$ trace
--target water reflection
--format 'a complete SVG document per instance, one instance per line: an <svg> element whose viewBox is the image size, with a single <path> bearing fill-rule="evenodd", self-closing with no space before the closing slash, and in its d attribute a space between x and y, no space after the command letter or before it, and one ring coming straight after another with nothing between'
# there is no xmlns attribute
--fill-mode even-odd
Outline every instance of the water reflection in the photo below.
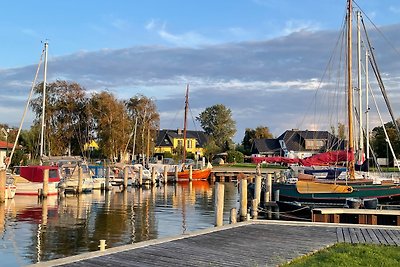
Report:
<svg viewBox="0 0 400 267"><path fill-rule="evenodd" d="M205 182L193 182L174 185L163 185L159 187L129 188L125 192L116 187L110 192L95 191L90 194L76 195L68 195L62 198L52 197L40 201L35 197L18 196L0 205L0 255L3 266L19 266L79 254L84 252L98 250L99 240L103 239L107 240L107 248L168 236L172 236L214 226L213 186ZM225 223L228 223L229 209L237 206L237 189L233 183L225 183Z"/></svg>

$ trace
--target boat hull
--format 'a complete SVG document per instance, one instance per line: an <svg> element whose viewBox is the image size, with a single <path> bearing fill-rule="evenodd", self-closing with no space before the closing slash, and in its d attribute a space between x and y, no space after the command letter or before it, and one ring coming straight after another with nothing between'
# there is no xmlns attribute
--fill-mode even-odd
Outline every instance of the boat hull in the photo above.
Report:
<svg viewBox="0 0 400 267"><path fill-rule="evenodd" d="M43 183L37 182L39 183L31 182L21 182L16 184L17 188L15 195L36 196L38 196L41 189L42 191L43 187ZM48 185L48 195L57 195L58 193L58 182L49 182Z"/></svg>
<svg viewBox="0 0 400 267"><path fill-rule="evenodd" d="M209 168L206 169L192 170L192 180L207 180L211 173L211 169ZM189 170L185 170L185 171L178 172L178 181L181 180L189 180Z"/></svg>
<svg viewBox="0 0 400 267"><path fill-rule="evenodd" d="M279 190L279 198L283 199L292 200L302 201L325 202L341 202L345 203L347 198L358 198L365 199L376 198L382 200L390 200L396 198L400 198L400 185L352 185L353 191L349 193L300 193L298 192L296 184L273 183L273 191Z"/></svg>

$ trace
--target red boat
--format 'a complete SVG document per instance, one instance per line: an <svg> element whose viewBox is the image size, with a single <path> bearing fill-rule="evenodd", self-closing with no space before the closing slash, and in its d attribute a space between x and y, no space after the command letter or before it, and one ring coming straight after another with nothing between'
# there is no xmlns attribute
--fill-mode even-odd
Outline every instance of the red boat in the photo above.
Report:
<svg viewBox="0 0 400 267"><path fill-rule="evenodd" d="M39 195L39 190L43 188L43 184L44 170L48 169L49 171L48 191L48 195L58 195L58 184L60 180L59 172L58 171L58 167L54 166L20 166L15 168L16 174L15 172L13 176L17 187L16 195Z"/></svg>
<svg viewBox="0 0 400 267"><path fill-rule="evenodd" d="M205 169L196 169L192 170L192 180L207 180L210 175L211 171L210 167ZM178 172L178 179L181 180L189 180L189 171L188 169L180 172Z"/></svg>

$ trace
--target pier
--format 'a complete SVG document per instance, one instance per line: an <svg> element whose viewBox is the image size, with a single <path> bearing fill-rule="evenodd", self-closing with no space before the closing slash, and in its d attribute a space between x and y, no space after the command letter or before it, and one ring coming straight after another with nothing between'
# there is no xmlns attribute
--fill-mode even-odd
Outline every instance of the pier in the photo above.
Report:
<svg viewBox="0 0 400 267"><path fill-rule="evenodd" d="M254 220L212 228L174 237L147 241L83 254L75 256L35 264L31 266L220 266L274 266L285 263L294 259L320 250L339 242L356 243L369 243L400 246L400 227L392 226L378 226L339 224L269 221Z"/></svg>

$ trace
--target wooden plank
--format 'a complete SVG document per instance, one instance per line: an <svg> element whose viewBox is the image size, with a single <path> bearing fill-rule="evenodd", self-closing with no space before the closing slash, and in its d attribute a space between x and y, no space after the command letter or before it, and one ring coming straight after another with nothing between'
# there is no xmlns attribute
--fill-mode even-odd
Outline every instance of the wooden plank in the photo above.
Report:
<svg viewBox="0 0 400 267"><path fill-rule="evenodd" d="M387 244L391 245L395 245L396 244L388 233L387 233L386 229L377 229L384 238L385 239Z"/></svg>
<svg viewBox="0 0 400 267"><path fill-rule="evenodd" d="M387 231L388 235L392 238L393 242L398 246L400 246L400 237L396 236L395 232L397 231L395 230L390 230L388 229Z"/></svg>
<svg viewBox="0 0 400 267"><path fill-rule="evenodd" d="M377 236L374 230L376 229L367 229L367 231L372 240L372 243L379 244L380 244L379 238Z"/></svg>
<svg viewBox="0 0 400 267"><path fill-rule="evenodd" d="M368 232L368 229L364 228L362 228L360 229L362 234L365 241L365 243L373 243L373 241L371 237Z"/></svg>
<svg viewBox="0 0 400 267"><path fill-rule="evenodd" d="M354 228L354 231L357 237L358 241L358 243L365 243L365 239L362 233L360 228Z"/></svg>
<svg viewBox="0 0 400 267"><path fill-rule="evenodd" d="M343 228L339 227L336 228L337 239L339 243L344 242L344 239Z"/></svg>
<svg viewBox="0 0 400 267"><path fill-rule="evenodd" d="M349 228L349 232L351 243L359 243L358 238L358 237L355 232L354 229L355 228Z"/></svg>
<svg viewBox="0 0 400 267"><path fill-rule="evenodd" d="M349 243L351 243L351 239L350 235L349 228L343 228L344 240L344 242Z"/></svg>

